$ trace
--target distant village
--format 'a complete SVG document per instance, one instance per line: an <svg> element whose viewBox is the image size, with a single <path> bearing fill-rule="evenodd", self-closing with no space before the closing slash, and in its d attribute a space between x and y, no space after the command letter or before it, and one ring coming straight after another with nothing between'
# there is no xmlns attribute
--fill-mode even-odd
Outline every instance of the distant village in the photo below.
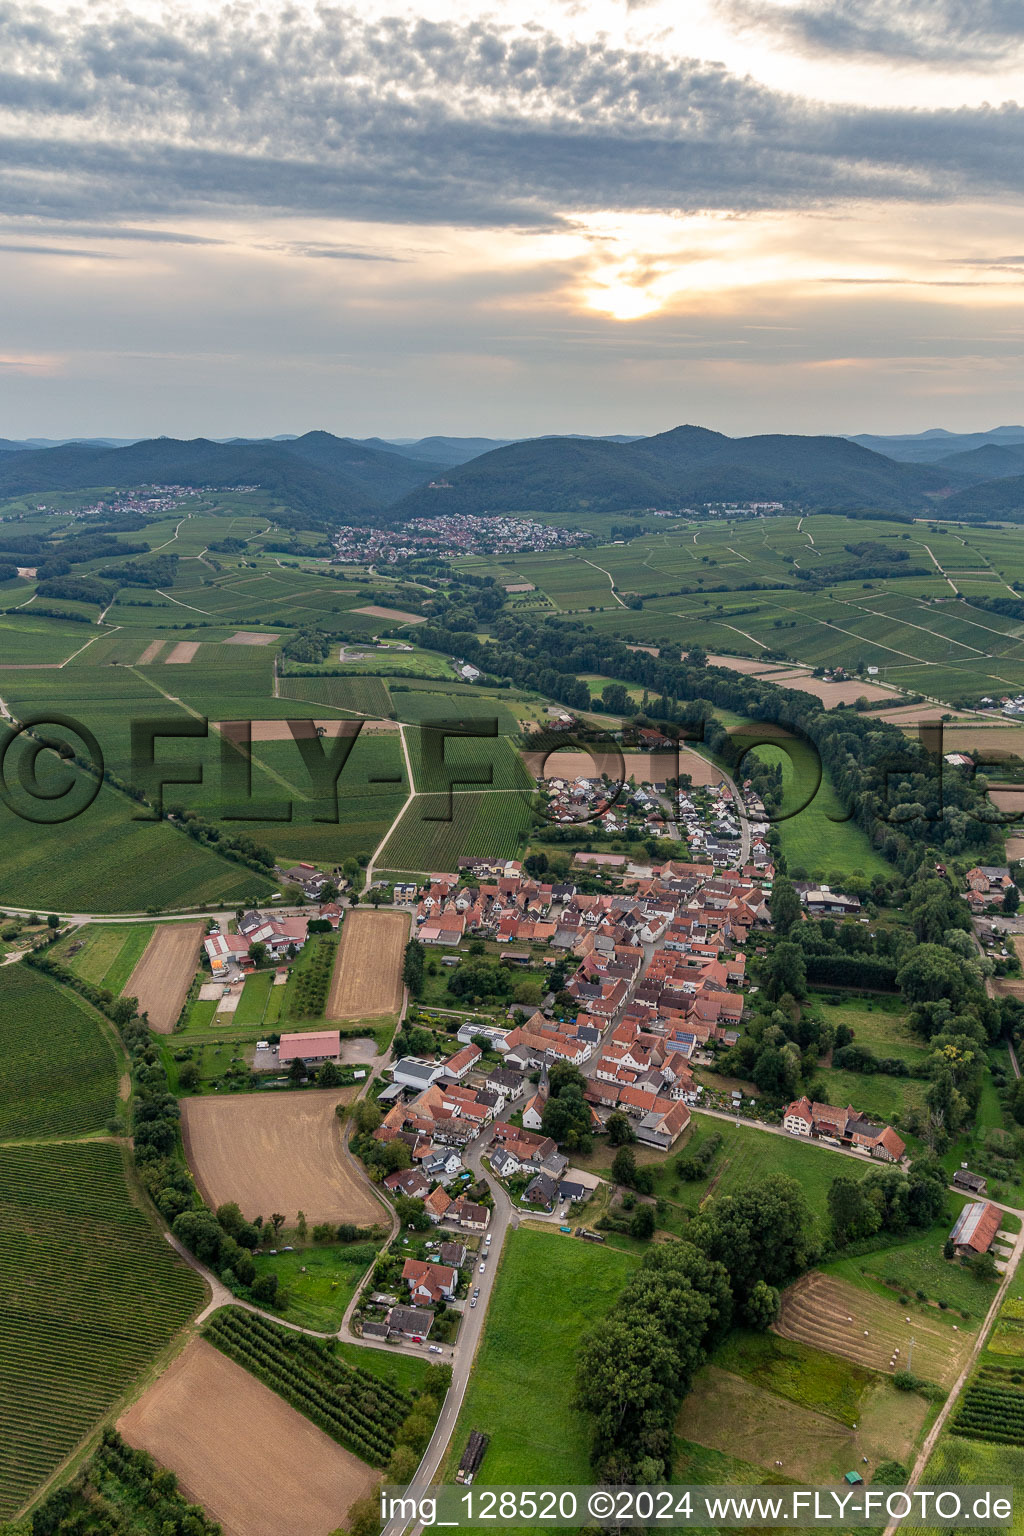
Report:
<svg viewBox="0 0 1024 1536"><path fill-rule="evenodd" d="M472 554L530 553L588 543L592 537L586 532L546 525L525 517L498 515L486 517L454 514L430 518L417 518L392 528L341 528L335 538L335 560L342 563L398 562L427 554L443 558Z"/></svg>

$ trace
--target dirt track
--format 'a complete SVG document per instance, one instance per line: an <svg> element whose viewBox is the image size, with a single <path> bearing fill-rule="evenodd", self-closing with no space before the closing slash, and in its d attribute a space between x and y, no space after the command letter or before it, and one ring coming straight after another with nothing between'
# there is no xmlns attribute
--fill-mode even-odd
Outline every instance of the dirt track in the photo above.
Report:
<svg viewBox="0 0 1024 1536"><path fill-rule="evenodd" d="M321 1536L345 1525L349 1505L367 1493L378 1478L371 1469L336 1443L235 1362L201 1339L195 1339L146 1393L118 1420L118 1429L131 1446L149 1451L157 1461L177 1474L184 1495L203 1506L228 1536Z"/></svg>
<svg viewBox="0 0 1024 1536"><path fill-rule="evenodd" d="M381 1219L384 1213L344 1153L335 1106L350 1102L358 1088L270 1092L229 1097L211 1096L181 1101L183 1147L202 1196L211 1209L235 1200L248 1219L280 1212L293 1224L301 1208L311 1225L323 1221L369 1224Z"/></svg>
<svg viewBox="0 0 1024 1536"><path fill-rule="evenodd" d="M172 1031L180 1013L196 970L201 940L206 926L199 922L159 924L125 986L123 995L137 997L140 1013L148 1012L150 1025L157 1032L166 1034Z"/></svg>
<svg viewBox="0 0 1024 1536"><path fill-rule="evenodd" d="M410 935L409 917L401 912L375 912L361 908L348 912L344 922L326 1014L332 1022L374 1017L400 1011L403 995L402 966L404 949Z"/></svg>

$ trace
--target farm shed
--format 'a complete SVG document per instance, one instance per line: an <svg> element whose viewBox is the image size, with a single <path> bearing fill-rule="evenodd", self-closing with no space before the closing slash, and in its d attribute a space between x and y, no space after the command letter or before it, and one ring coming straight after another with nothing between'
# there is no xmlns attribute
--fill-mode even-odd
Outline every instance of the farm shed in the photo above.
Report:
<svg viewBox="0 0 1024 1536"><path fill-rule="evenodd" d="M975 1202L964 1207L950 1234L950 1239L959 1255L981 1254L988 1251L999 1228L1002 1214L998 1207L990 1203Z"/></svg>
<svg viewBox="0 0 1024 1536"><path fill-rule="evenodd" d="M331 1060L340 1061L340 1032L336 1030L315 1032L282 1034L277 1058L282 1066L286 1066L296 1059L301 1059L308 1065Z"/></svg>

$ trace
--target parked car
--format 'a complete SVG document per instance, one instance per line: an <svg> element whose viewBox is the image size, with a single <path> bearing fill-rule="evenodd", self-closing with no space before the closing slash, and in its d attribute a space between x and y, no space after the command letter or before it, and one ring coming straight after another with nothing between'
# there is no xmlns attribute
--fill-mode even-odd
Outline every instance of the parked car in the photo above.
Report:
<svg viewBox="0 0 1024 1536"><path fill-rule="evenodd" d="M431 1345L429 1348L429 1352L434 1353L441 1353L442 1351L440 1346L435 1345Z"/></svg>
<svg viewBox="0 0 1024 1536"><path fill-rule="evenodd" d="M479 1267L479 1272L484 1273L486 1268L485 1263L482 1262Z"/></svg>
<svg viewBox="0 0 1024 1536"><path fill-rule="evenodd" d="M477 1305L477 1300L474 1296L470 1303L470 1308L475 1308Z"/></svg>

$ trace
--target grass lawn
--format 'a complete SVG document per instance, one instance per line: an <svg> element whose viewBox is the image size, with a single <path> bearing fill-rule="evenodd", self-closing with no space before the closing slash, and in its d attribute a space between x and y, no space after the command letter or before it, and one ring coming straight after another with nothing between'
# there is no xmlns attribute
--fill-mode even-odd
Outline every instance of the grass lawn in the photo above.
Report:
<svg viewBox="0 0 1024 1536"><path fill-rule="evenodd" d="M153 933L152 923L118 925L89 924L72 932L55 947L55 957L85 980L98 987L106 987L116 994L121 992Z"/></svg>
<svg viewBox="0 0 1024 1536"><path fill-rule="evenodd" d="M181 1034L193 1031L206 1031L211 1028L218 1009L218 999L201 1000L197 995L189 1005L182 1028L176 1033Z"/></svg>
<svg viewBox="0 0 1024 1536"><path fill-rule="evenodd" d="M760 1484L785 1484L793 1481L781 1475L777 1469L768 1470L730 1455L676 1436L673 1443L673 1481L698 1487L752 1486Z"/></svg>
<svg viewBox="0 0 1024 1536"><path fill-rule="evenodd" d="M452 1481L471 1429L476 1428L492 1435L480 1478L484 1483L537 1486L587 1482L591 1477L588 1424L572 1405L577 1344L609 1312L635 1264L633 1255L554 1234L521 1228L508 1234L482 1341L452 1443L445 1478Z"/></svg>
<svg viewBox="0 0 1024 1536"><path fill-rule="evenodd" d="M995 1283L979 1280L957 1260L946 1260L943 1256L943 1244L956 1214L966 1201L951 1192L948 1197L948 1218L923 1234L903 1243L852 1257L840 1258L822 1267L825 1273L836 1275L859 1287L892 1297L901 1293L885 1281L893 1279L910 1299L908 1307L927 1305L930 1319L944 1318L962 1330L975 1331L985 1314L995 1292ZM915 1294L919 1289L925 1293L928 1303L921 1303ZM937 1308L931 1303L948 1302L948 1309ZM967 1319L962 1318L962 1311L970 1313Z"/></svg>
<svg viewBox="0 0 1024 1536"><path fill-rule="evenodd" d="M868 876L891 874L891 867L872 846L865 832L854 820L844 820L844 808L829 778L822 773L817 757L806 744L794 739L786 744L794 756L780 747L765 745L754 748L758 758L771 765L781 764L784 792L780 814L785 818L775 822L790 869L798 866L806 870L811 878L827 878L834 871L839 875L860 872Z"/></svg>
<svg viewBox="0 0 1024 1536"><path fill-rule="evenodd" d="M818 1067L813 1075L825 1084L827 1103L844 1106L851 1104L873 1119L898 1125L911 1108L923 1109L926 1083L919 1079L897 1077L879 1073L868 1074L830 1068Z"/></svg>
<svg viewBox="0 0 1024 1536"><path fill-rule="evenodd" d="M893 1456L905 1461L910 1457L929 1413L929 1403L917 1393L899 1393L886 1378L877 1376L863 1385L856 1379L866 1374L838 1359L832 1363L837 1370L849 1369L858 1403L856 1422L846 1422L829 1413L804 1406L795 1396L787 1397L712 1363L700 1370L676 1420L676 1433L687 1441L761 1467L763 1471L808 1482L832 1483L854 1466L869 1480L873 1467Z"/></svg>
<svg viewBox="0 0 1024 1536"><path fill-rule="evenodd" d="M255 1255L256 1274L277 1273L280 1289L288 1293L288 1306L269 1308L291 1323L321 1331L329 1331L339 1328L346 1307L381 1245L370 1242L347 1244L334 1243L299 1248L293 1253Z"/></svg>
<svg viewBox="0 0 1024 1536"><path fill-rule="evenodd" d="M773 1134L757 1128L704 1116L696 1112L689 1128L671 1154L638 1152L638 1161L653 1171L656 1195L669 1201L676 1209L658 1223L666 1231L681 1231L675 1212L684 1225L687 1211L694 1212L706 1197L740 1192L769 1174L782 1173L798 1180L816 1218L824 1217L828 1187L839 1174L858 1177L874 1165L815 1144ZM697 1181L684 1183L675 1175L676 1156L698 1147L708 1136L721 1135L722 1143L707 1174ZM593 1162L580 1160L605 1177L610 1176L611 1149L601 1148Z"/></svg>
<svg viewBox="0 0 1024 1536"><path fill-rule="evenodd" d="M861 1402L865 1390L879 1379L876 1373L835 1355L771 1333L756 1333L736 1329L714 1353L712 1364L740 1376L769 1392L854 1426L861 1418Z"/></svg>
<svg viewBox="0 0 1024 1536"><path fill-rule="evenodd" d="M389 1351L387 1346L369 1347L339 1341L335 1346L336 1353L349 1364L367 1371L406 1391L420 1391L430 1358L421 1359Z"/></svg>
<svg viewBox="0 0 1024 1536"><path fill-rule="evenodd" d="M246 978L234 1017L234 1023L241 1027L262 1026L274 986L274 972L269 970L259 972Z"/></svg>
<svg viewBox="0 0 1024 1536"><path fill-rule="evenodd" d="M808 1011L836 1025L846 1025L854 1031L855 1043L869 1048L879 1057L897 1057L912 1065L924 1061L929 1053L927 1045L912 1030L907 1022L907 1008L900 998L881 996L861 997L857 996L843 997L842 1002L832 1003L819 993L812 993L805 1006Z"/></svg>

